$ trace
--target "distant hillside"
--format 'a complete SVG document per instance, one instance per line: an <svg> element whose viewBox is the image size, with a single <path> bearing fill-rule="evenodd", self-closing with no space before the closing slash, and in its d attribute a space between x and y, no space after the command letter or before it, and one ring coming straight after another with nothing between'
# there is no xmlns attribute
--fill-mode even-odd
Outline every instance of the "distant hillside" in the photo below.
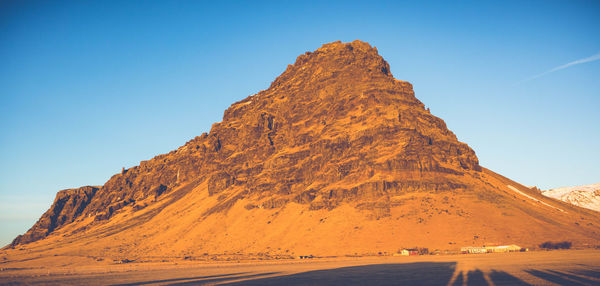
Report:
<svg viewBox="0 0 600 286"><path fill-rule="evenodd" d="M600 182L595 184L578 186L574 187L565 187L548 190L541 193L546 196L564 201L574 205L582 207L600 212Z"/></svg>

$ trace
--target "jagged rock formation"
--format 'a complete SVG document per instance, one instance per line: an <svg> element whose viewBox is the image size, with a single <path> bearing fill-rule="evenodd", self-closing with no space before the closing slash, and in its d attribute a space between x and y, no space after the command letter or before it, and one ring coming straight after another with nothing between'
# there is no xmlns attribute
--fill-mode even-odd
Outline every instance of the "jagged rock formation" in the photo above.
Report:
<svg viewBox="0 0 600 286"><path fill-rule="evenodd" d="M473 150L458 140L441 119L433 116L415 96L411 84L393 78L388 63L367 43L356 41L350 43L334 42L300 56L267 89L234 104L225 111L222 122L214 124L209 132L195 138L176 150L156 157L115 175L100 188L88 187L60 192L53 206L26 234L14 240L12 247L41 240L38 245L53 245L52 234L95 245L110 237L128 237L120 246L106 246L101 255L109 255L113 249L132 253L134 248L145 253L232 252L244 253L266 251L276 244L290 251L319 246L323 252L339 253L372 249L376 239L388 247L397 241L398 227L407 227L411 224L442 223L478 223L487 218L504 224L524 220L516 215L526 215L531 225L516 227L511 235L524 235L524 227L529 232L547 229L548 218L542 217L544 207L517 197L506 185L528 189L481 167ZM355 241L348 238L343 250L329 245L322 233L341 234L357 230ZM471 232L486 233L488 239L500 240L505 236L489 225L476 230L468 226L467 237L485 237ZM595 223L582 231L573 231L575 238L586 242L598 240ZM441 245L466 231L446 227L432 245ZM359 226L360 222L345 221L350 215L372 227L382 227L390 233L378 238L373 237L372 228ZM569 218L557 213L556 227L568 224ZM337 218L341 220L335 225L321 230L320 224ZM291 229L307 227L295 236L289 237ZM316 228L317 240L308 238ZM599 222L596 216L589 221Z"/></svg>
<svg viewBox="0 0 600 286"><path fill-rule="evenodd" d="M12 243L13 246L38 240L44 238L58 227L72 222L81 215L92 199L99 188L94 186L86 186L76 189L67 189L59 191L50 209L44 213L38 221L26 234L17 236Z"/></svg>
<svg viewBox="0 0 600 286"><path fill-rule="evenodd" d="M271 198L260 205L267 208L280 207L289 201L310 204L313 209L334 207L342 201L360 198L363 204L377 204L382 194L427 190L450 190L467 187L444 176L461 174L466 170L481 171L476 155L466 144L459 142L442 120L430 114L415 96L411 84L393 79L389 66L369 44L361 42L343 44L339 42L325 45L315 52L302 55L265 91L234 104L224 112L223 122L214 124L210 133L195 138L177 150L142 163L111 178L94 197L95 192L85 200L78 199L79 193L58 193L57 204L48 211L62 219L46 223L44 219L34 226L32 233L19 238L16 243L30 242L42 238L56 227L71 222L79 216L95 216L97 220L105 220L122 207L150 197L157 197L183 182L208 180L209 195L222 195L236 189L244 189L241 193L225 200L210 211L222 210L242 197ZM368 180L382 173L404 174L417 171L421 174L413 180ZM77 212L60 208L60 202L66 199L82 202ZM348 187L330 188L338 183ZM423 174L435 174L434 178Z"/></svg>

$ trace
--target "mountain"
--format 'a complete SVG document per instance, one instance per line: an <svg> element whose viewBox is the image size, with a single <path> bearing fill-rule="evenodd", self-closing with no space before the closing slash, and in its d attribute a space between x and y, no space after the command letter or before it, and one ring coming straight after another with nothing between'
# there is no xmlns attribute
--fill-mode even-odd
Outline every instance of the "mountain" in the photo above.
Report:
<svg viewBox="0 0 600 286"><path fill-rule="evenodd" d="M579 246L600 244L600 214L551 199L480 166L475 152L452 133L442 119L435 116L416 98L411 84L394 78L386 61L367 42L355 41L350 43L333 42L299 56L267 89L233 104L225 111L222 122L213 124L211 130L191 140L176 150L153 158L113 176L102 186L65 190L58 193L53 205L27 233L16 238L6 251L37 256L60 255L158 260L168 257L263 257L302 255L357 255L396 251L400 248L417 246L444 249L488 243L513 243L532 247L546 240L568 240Z"/></svg>
<svg viewBox="0 0 600 286"><path fill-rule="evenodd" d="M595 184L578 186L574 187L564 187L543 191L542 194L548 197L554 198L577 206L589 209L600 212L600 182Z"/></svg>

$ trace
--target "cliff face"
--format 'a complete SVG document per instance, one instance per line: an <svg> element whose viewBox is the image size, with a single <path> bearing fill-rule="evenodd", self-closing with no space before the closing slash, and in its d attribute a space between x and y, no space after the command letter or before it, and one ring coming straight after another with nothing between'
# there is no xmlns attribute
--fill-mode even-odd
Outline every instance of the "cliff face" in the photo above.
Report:
<svg viewBox="0 0 600 286"><path fill-rule="evenodd" d="M15 238L11 245L14 246L25 243L42 239L52 232L52 231L61 226L72 222L81 215L99 188L92 186L86 186L76 189L66 189L58 192L54 201L49 210L45 212L32 228L26 233Z"/></svg>
<svg viewBox="0 0 600 286"><path fill-rule="evenodd" d="M486 180L474 151L456 138L441 119L433 116L415 96L411 84L393 78L388 63L367 43L355 41L351 43L331 43L300 56L267 89L234 104L225 111L222 122L214 124L209 132L195 138L176 150L154 158L114 176L100 188L88 187L60 192L50 210L25 234L14 240L13 246L40 240L66 225L78 225L80 232L108 223L121 213L145 213L145 222L164 211L183 197L204 196L197 202L202 205L197 224L207 221L211 215L225 214L237 204L243 203L245 210L280 210L290 204L299 205L309 211L332 211L344 204L364 212L371 219L379 219L393 216L393 210L407 203L401 198L415 194L449 194L476 193L479 198L487 201L506 200L496 192L501 188Z"/></svg>

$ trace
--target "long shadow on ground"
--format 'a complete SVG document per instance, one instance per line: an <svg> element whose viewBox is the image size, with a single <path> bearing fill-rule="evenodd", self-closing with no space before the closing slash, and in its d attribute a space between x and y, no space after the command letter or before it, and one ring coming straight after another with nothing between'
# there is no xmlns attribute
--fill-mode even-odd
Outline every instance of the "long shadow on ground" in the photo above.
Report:
<svg viewBox="0 0 600 286"><path fill-rule="evenodd" d="M503 271L493 270L486 275L480 269L458 274L452 281L456 268L456 262L420 262L418 263L388 264L381 264L346 267L331 269L310 271L294 274L270 277L264 277L280 274L275 272L249 274L249 272L207 276L181 277L170 279L146 281L123 285L158 284L181 285L197 285L221 283L228 285L367 285L371 286L382 285L447 285L451 282L452 286L469 285L487 285L490 280L495 286L508 285L531 285ZM587 269L566 271L529 269L523 271L545 281L562 285L600 285L600 271Z"/></svg>
<svg viewBox="0 0 600 286"><path fill-rule="evenodd" d="M277 274L277 272L272 272L268 273L261 273L241 276L231 277L226 277L211 279L198 280L182 282L166 284L169 285L175 285L179 286L184 285L203 285L208 284L212 285L217 283L219 282L235 280L240 279L249 279L262 276L266 276L270 275Z"/></svg>
<svg viewBox="0 0 600 286"><path fill-rule="evenodd" d="M496 286L505 285L514 285L518 286L525 285L531 285L507 273L502 271L492 270L488 275L493 282Z"/></svg>
<svg viewBox="0 0 600 286"><path fill-rule="evenodd" d="M413 285L446 285L451 278L455 270L456 262L450 262L438 263L430 262L422 262L418 263L396 264L381 264L338 268L334 269L310 271L296 274L243 281L229 284L227 285L396 285L400 284Z"/></svg>
<svg viewBox="0 0 600 286"><path fill-rule="evenodd" d="M325 270L310 271L301 273L288 275L235 282L226 284L227 285L397 285L401 284L406 285L446 285L450 280L455 270L456 262L437 263L431 262L422 262L420 263L394 264L383 264L359 266L347 267Z"/></svg>
<svg viewBox="0 0 600 286"><path fill-rule="evenodd" d="M446 285L450 282L456 267L456 262L450 262L439 263L431 262L420 262L418 263L394 264L382 264L361 266L347 267L325 270L320 270L288 275L250 280L229 283L225 285L371 285ZM497 285L529 285L507 273L498 271L494 271L493 275L489 278ZM467 285L488 285L481 271L471 271L466 275ZM459 274L453 285L462 285L463 278L461 274Z"/></svg>
<svg viewBox="0 0 600 286"><path fill-rule="evenodd" d="M599 273L595 271L583 271L575 272L571 274L569 273L552 270L541 271L539 270L532 269L524 271L532 275L545 280L551 282L561 285L600 285L600 281L597 279Z"/></svg>
<svg viewBox="0 0 600 286"><path fill-rule="evenodd" d="M124 286L143 285L150 284L178 282L194 280L200 280L212 278L213 279L223 279L229 276L233 276L245 274L248 272L241 272L239 273L234 273L218 275L200 276L195 277L177 278L157 280L151 280L131 283L119 284L113 284L113 286Z"/></svg>
<svg viewBox="0 0 600 286"><path fill-rule="evenodd" d="M186 271L168 274L169 278L157 279L152 279L152 273L148 273L148 280L144 281L142 273L124 273L106 280L127 282L121 285L167 284L172 285L198 285L227 283L227 285L367 285L371 286L382 285L486 285L490 282L497 286L506 285L530 285L506 272L495 270L485 273L479 270L474 270L466 272L456 272L456 262L418 262L419 263L383 264L365 265L303 272L294 274L283 275L279 272L242 272L200 276ZM549 269L526 269L522 271L549 283L553 283L561 285L600 285L600 269L582 269L559 270ZM18 284L51 284L55 285L74 284L80 285L89 283L96 284L104 278L100 275L89 277L76 277L63 276L39 279L33 279L30 283L23 281L11 281ZM11 284L10 280L0 282L0 284Z"/></svg>
<svg viewBox="0 0 600 286"><path fill-rule="evenodd" d="M488 278L492 281L493 285L498 286L502 286L507 285L514 286L531 285L507 273L502 271L493 270L488 274ZM465 284L469 286L472 285L489 285L485 278L484 273L480 270L473 270L466 273L461 273L457 276L457 278L452 284L452 286L460 286L465 285L463 281L463 274L464 274L467 280Z"/></svg>
<svg viewBox="0 0 600 286"><path fill-rule="evenodd" d="M600 280L600 268L596 269L585 269L575 270L571 271L571 273L576 275L583 276L587 276L589 279L594 280Z"/></svg>

